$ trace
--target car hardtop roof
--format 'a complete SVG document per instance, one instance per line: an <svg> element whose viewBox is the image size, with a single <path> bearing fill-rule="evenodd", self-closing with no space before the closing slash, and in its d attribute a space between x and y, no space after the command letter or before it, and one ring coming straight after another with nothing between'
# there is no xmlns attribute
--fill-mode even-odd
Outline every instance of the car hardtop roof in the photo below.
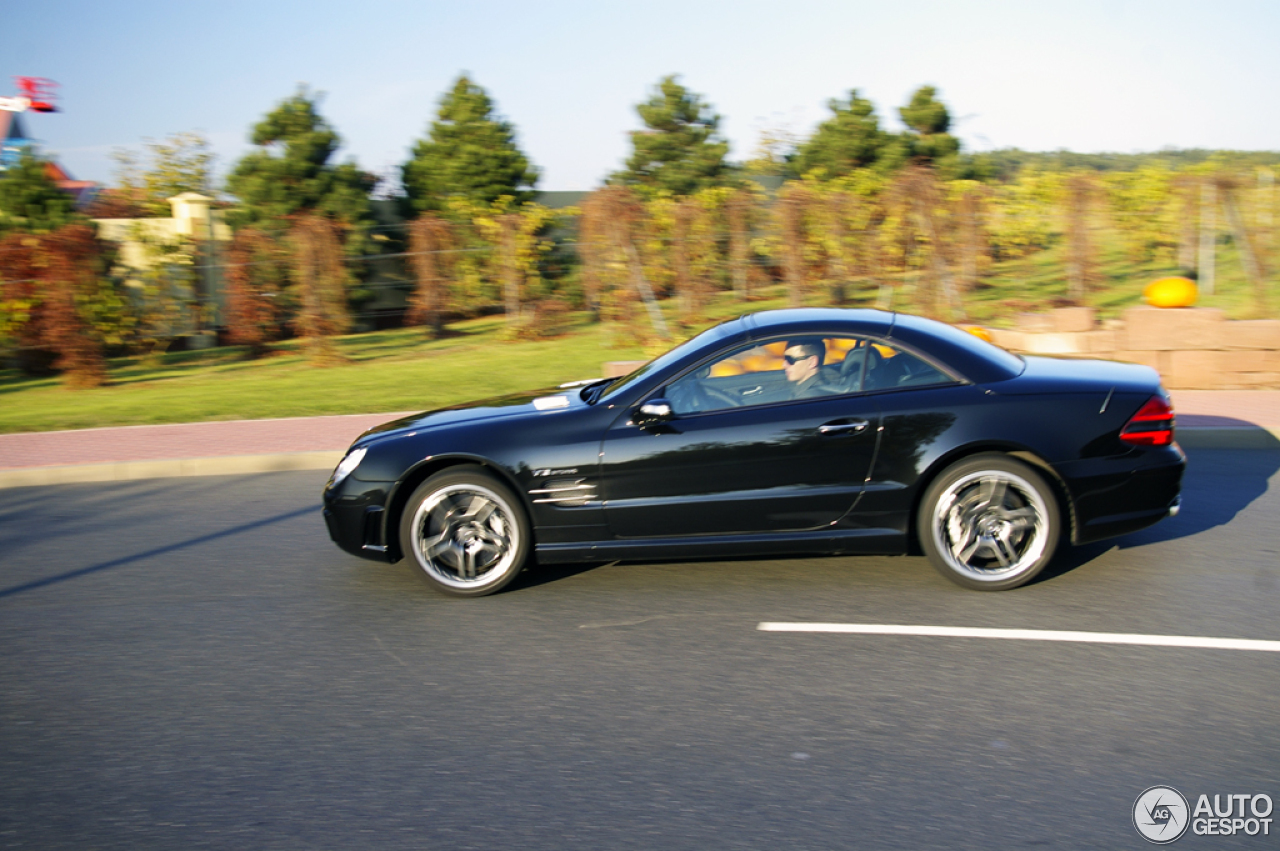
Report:
<svg viewBox="0 0 1280 851"><path fill-rule="evenodd" d="M812 333L827 330L845 330L849 332L885 337L890 335L896 317L895 313L872 309L812 308L788 308L762 311L743 315L739 321L752 339L767 335L793 333Z"/></svg>
<svg viewBox="0 0 1280 851"><path fill-rule="evenodd" d="M793 308L762 311L740 317L741 329L752 340L767 336L782 336L829 333L833 331L862 334L879 338L891 343L904 344L932 356L969 381L984 383L1009 379L1021 373L1026 366L1019 358L955 326L926 317L872 309L813 308Z"/></svg>

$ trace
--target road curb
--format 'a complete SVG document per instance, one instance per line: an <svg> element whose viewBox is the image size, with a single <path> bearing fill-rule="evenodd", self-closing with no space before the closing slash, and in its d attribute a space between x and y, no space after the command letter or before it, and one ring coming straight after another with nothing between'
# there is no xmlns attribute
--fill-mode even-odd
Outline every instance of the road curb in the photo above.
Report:
<svg viewBox="0 0 1280 851"><path fill-rule="evenodd" d="M125 461L76 465L1 469L0 474L0 489L76 483L96 483L161 478L230 475L309 470L333 470L346 450L319 450L299 452L253 455L221 456L183 459L162 459ZM1280 428L1221 426L1199 426L1177 430L1179 445L1189 449L1280 449Z"/></svg>

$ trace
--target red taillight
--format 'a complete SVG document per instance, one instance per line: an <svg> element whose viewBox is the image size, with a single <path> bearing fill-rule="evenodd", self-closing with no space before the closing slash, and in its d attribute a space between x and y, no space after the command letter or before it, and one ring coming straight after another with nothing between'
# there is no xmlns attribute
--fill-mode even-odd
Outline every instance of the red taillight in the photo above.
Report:
<svg viewBox="0 0 1280 851"><path fill-rule="evenodd" d="M1148 400L1143 406L1125 425L1121 430L1120 439L1130 444L1152 446L1167 446L1173 443L1174 429L1174 412L1168 401L1159 395Z"/></svg>

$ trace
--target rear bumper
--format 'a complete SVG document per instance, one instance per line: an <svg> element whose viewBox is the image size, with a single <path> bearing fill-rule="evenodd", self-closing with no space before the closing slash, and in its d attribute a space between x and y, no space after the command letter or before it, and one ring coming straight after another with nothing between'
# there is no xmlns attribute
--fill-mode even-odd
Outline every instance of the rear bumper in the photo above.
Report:
<svg viewBox="0 0 1280 851"><path fill-rule="evenodd" d="M1181 481L1185 468L1185 456L1176 445L1147 451L1150 456L1145 465L1133 470L1108 472L1096 468L1087 475L1065 479L1074 496L1073 544L1082 544L1126 534L1152 525L1176 512L1180 506Z"/></svg>

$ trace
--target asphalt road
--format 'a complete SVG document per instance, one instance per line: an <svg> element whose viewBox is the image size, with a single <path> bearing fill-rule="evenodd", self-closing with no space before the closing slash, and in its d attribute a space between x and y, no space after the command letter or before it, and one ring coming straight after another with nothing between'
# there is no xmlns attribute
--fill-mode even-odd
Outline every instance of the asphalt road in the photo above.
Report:
<svg viewBox="0 0 1280 851"><path fill-rule="evenodd" d="M763 620L921 624L1280 639L1279 452L1202 450L1192 455L1182 515L1137 535L1073 552L1052 575L1022 590L988 595L952 587L919 558L842 558L619 565L533 572L498 597L460 602L431 593L405 568L347 557L328 542L318 510L323 473L290 473L0 490L0 848L69 849L505 849L1145 848L1130 819L1134 799L1147 787L1168 783L1188 796L1265 793L1280 802L1280 653L919 637L769 633L756 629ZM1270 837L1182 837L1177 848L1275 848L1279 811Z"/></svg>

